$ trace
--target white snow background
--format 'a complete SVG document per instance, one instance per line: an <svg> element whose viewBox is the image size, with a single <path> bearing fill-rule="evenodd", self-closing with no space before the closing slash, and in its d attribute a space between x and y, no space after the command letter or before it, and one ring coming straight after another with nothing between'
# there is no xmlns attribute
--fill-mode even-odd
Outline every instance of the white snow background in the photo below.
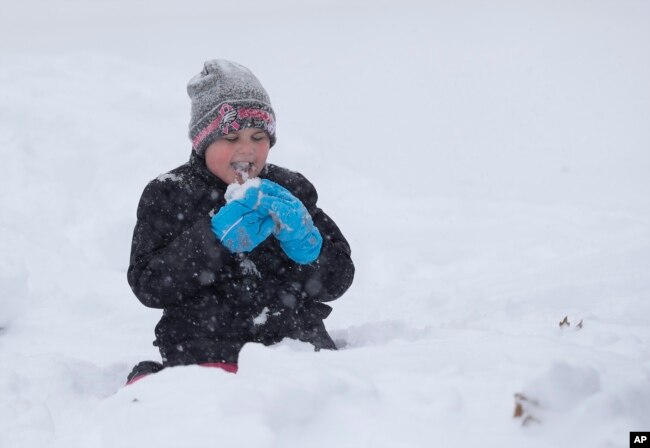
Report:
<svg viewBox="0 0 650 448"><path fill-rule="evenodd" d="M278 1L0 0L0 448L189 447L627 447L629 431L650 431L650 5L643 0L587 1ZM149 180L183 163L189 157L187 81L213 57L232 59L250 67L269 91L278 117L278 143L269 160L303 173L319 188L321 206L335 219L351 243L357 274L351 290L336 303L327 324L336 340L348 343L341 351L313 353L308 345L287 341L271 349L250 343L242 350L238 375L200 367L172 368L125 388L124 378L137 361L160 358L151 343L159 312L141 306L126 283L131 234L140 193ZM516 393L523 394L521 418L513 418ZM571 326L558 325L566 315Z"/></svg>

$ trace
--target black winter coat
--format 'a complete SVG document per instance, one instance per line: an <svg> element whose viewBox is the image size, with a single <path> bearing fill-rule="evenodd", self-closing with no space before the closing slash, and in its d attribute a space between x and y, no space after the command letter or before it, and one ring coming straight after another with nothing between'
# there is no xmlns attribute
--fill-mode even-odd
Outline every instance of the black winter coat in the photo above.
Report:
<svg viewBox="0 0 650 448"><path fill-rule="evenodd" d="M163 316L156 328L156 342L167 365L220 361L236 362L239 351L246 342L275 343L287 336L302 339L327 348L328 341L310 340L330 336L317 334L324 329L322 322L332 309L323 303L340 297L351 285L354 275L349 245L334 222L316 205L317 193L313 185L300 174L268 163L260 176L282 185L303 202L324 239L321 254L315 262L305 265L295 263L285 255L276 239L271 236L249 254L233 254L224 247L212 232L210 218L225 202L224 196L227 185L206 168L204 159L193 154L189 162L150 182L144 190L138 208L127 280L137 297L145 306L164 309Z"/></svg>

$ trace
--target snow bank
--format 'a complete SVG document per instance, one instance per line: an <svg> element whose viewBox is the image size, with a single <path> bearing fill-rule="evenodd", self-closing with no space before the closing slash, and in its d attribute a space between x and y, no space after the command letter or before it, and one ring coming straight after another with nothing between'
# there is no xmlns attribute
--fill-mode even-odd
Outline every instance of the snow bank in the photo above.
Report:
<svg viewBox="0 0 650 448"><path fill-rule="evenodd" d="M0 302L0 332L4 331L4 328L23 311L27 308L28 292L28 271L22 259L14 255L3 254L0 258L0 288L2 300ZM6 242L3 247L9 246Z"/></svg>
<svg viewBox="0 0 650 448"><path fill-rule="evenodd" d="M647 386L648 376L630 375L632 368L624 373L620 372L607 376L610 383L608 391L603 392L599 371L593 367L559 362L550 366L548 370L525 387L521 394L517 394L516 401L520 406L518 415L524 426L535 426L531 432L551 442L561 438L566 446L598 446L604 440L615 441L629 428L642 428L648 425L650 391ZM613 382L611 377L628 376L628 378L618 378L619 384ZM587 431L579 430L588 426L593 429ZM624 442L620 441L617 445L624 446Z"/></svg>

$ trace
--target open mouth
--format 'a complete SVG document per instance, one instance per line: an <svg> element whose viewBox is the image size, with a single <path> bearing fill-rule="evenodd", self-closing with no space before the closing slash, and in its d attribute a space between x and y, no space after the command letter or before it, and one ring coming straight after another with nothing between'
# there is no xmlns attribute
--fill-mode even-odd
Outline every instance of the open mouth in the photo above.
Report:
<svg viewBox="0 0 650 448"><path fill-rule="evenodd" d="M246 182L251 176L254 171L255 166L254 162L232 162L231 165L232 168L235 172L240 181Z"/></svg>
<svg viewBox="0 0 650 448"><path fill-rule="evenodd" d="M239 173L243 173L248 172L254 168L254 166L255 166L253 162L233 162L232 161L231 166L233 170Z"/></svg>

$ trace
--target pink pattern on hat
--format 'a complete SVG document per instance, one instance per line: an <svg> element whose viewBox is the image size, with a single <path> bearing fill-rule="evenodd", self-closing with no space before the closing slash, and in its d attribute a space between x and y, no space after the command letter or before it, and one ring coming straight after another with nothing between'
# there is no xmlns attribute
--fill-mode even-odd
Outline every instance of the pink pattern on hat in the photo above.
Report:
<svg viewBox="0 0 650 448"><path fill-rule="evenodd" d="M250 108L245 108L238 111L238 119L243 119L252 118L262 120L266 124L267 130L270 134L274 134L275 130L275 122L273 116L268 112L260 109Z"/></svg>
<svg viewBox="0 0 650 448"><path fill-rule="evenodd" d="M219 125L222 129L222 133L225 135L229 133L229 127L231 127L236 131L240 129L240 124L236 121L237 117L237 112L232 106L228 104L223 104L220 110L220 113L218 118L220 118Z"/></svg>
<svg viewBox="0 0 650 448"><path fill-rule="evenodd" d="M229 133L231 128L236 131L240 129L241 125L237 120L241 120L250 118L262 120L265 123L267 132L274 135L275 129L275 122L273 116L269 112L255 108L244 108L237 111L232 105L226 103L221 106L219 111L219 115L212 121L199 133L195 137L192 141L193 148L198 148L203 141L211 134L219 128L224 136Z"/></svg>

